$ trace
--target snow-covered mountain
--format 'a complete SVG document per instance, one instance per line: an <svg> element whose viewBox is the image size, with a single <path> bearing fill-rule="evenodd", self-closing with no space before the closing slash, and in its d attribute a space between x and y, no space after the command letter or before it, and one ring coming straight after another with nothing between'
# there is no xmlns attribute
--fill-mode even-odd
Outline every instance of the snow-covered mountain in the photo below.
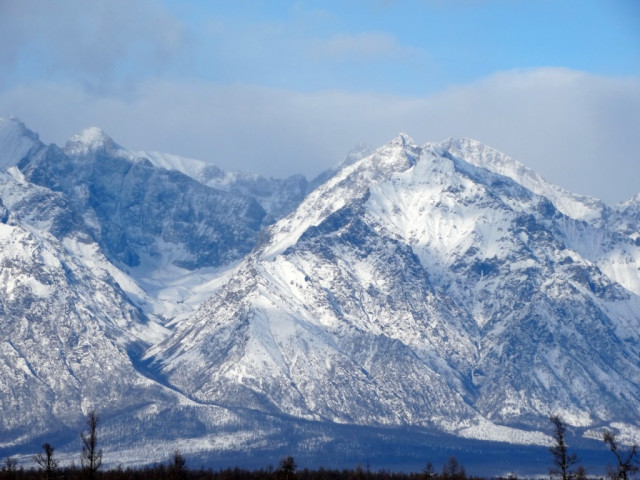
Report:
<svg viewBox="0 0 640 480"><path fill-rule="evenodd" d="M640 268L638 248L630 239L561 214L550 201L510 179L465 160L466 155L478 163L478 144L449 150L450 142L419 148L404 134L372 155L346 168L309 195L296 211L268 229L261 243L213 297L149 352L170 383L199 401L231 404L318 420L361 424L434 426L466 436L529 442L542 437L527 432L543 428L549 413L559 413L580 427L595 427L615 419L635 426L639 417L640 374L638 352L639 299L634 281L626 288L602 273L624 258L626 270ZM188 380L180 375L185 370L194 373Z"/></svg>
<svg viewBox="0 0 640 480"><path fill-rule="evenodd" d="M106 418L107 437L124 457L141 463L150 443L169 454L177 445L183 452L296 451L318 456L346 433L354 445L392 444L410 432L416 446L426 438L463 438L539 446L548 440L548 414L560 414L583 438L597 437L603 425L637 439L640 427L640 244L639 198L612 207L554 186L512 159L471 139L452 139L419 147L404 133L375 151L360 150L310 183L301 176L278 180L222 171L206 163L170 155L127 151L95 127L71 138L64 148L44 144L18 120L1 120L0 129L0 243L0 384L2 408L0 447L6 452L49 434L72 439L82 413L96 405Z"/></svg>
<svg viewBox="0 0 640 480"><path fill-rule="evenodd" d="M18 166L28 181L65 193L107 255L113 260L130 267L171 264L192 270L199 267L224 265L241 258L252 249L265 216L264 210L251 198L219 191L208 187L179 172L155 167L145 158L134 158L101 131L94 128L72 137L62 151L55 146L44 147L21 160Z"/></svg>
<svg viewBox="0 0 640 480"><path fill-rule="evenodd" d="M268 214L268 223L274 221L286 215L296 208L306 195L310 186L305 177L301 175L294 175L285 179L271 178L266 178L256 174L238 171L230 172L224 171L212 164L204 161L182 157L176 155L156 152L137 152L138 156L146 158L155 166L168 170L179 171L205 185L219 190L254 198Z"/></svg>
<svg viewBox="0 0 640 480"><path fill-rule="evenodd" d="M23 181L16 168L9 173L0 173L0 194L4 212L0 226L0 316L2 328L0 333L1 425L3 445L16 443L43 431L57 431L76 425L79 417L90 408L121 410L145 406L151 401L162 402L166 397L160 386L142 376L133 366L130 356L163 338L168 333L161 325L146 317L131 303L119 285L128 279L115 269L101 253L99 247L82 228L77 228L64 195Z"/></svg>
<svg viewBox="0 0 640 480"><path fill-rule="evenodd" d="M465 138L461 139L449 139L439 145L434 143L433 147L454 156L460 156L473 165L487 169L493 172L510 178L534 193L544 196L553 203L557 210L572 218L587 221L596 225L600 226L607 211L607 206L600 200L582 195L572 193L559 186L551 184L535 172L515 160L496 150L471 139Z"/></svg>

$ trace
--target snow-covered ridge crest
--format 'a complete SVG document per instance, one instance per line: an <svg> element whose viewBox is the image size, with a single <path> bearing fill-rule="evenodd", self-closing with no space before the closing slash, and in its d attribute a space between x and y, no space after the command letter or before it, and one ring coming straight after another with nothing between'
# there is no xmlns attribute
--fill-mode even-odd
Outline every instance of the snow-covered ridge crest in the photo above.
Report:
<svg viewBox="0 0 640 480"><path fill-rule="evenodd" d="M265 210L272 220L278 219L292 211L316 183L310 184L303 175L293 175L287 178L269 178L253 173L241 171L225 171L210 162L165 153L140 151L135 153L136 157L147 159L156 167L179 171L205 185L212 188L231 193L253 197Z"/></svg>
<svg viewBox="0 0 640 480"><path fill-rule="evenodd" d="M296 242L302 233L311 226L316 225L354 199L365 194L371 186L413 166L421 154L421 150L408 135L401 133L392 140L369 155L347 166L333 176L324 184L309 194L296 210L268 230L266 236L269 239L260 246L260 253L267 257L277 255Z"/></svg>
<svg viewBox="0 0 640 480"><path fill-rule="evenodd" d="M446 151L453 155L458 157L473 165L489 170L512 179L521 185L535 193L546 197L554 204L559 211L572 218L587 221L597 226L601 225L603 215L607 207L603 202L597 199L583 195L575 194L545 180L541 175L505 154L476 140L468 138L450 138L440 143L428 143L424 148L431 148L437 151Z"/></svg>
<svg viewBox="0 0 640 480"><path fill-rule="evenodd" d="M622 209L630 207L636 207L640 205L640 193L638 193L631 198L621 203L618 207Z"/></svg>

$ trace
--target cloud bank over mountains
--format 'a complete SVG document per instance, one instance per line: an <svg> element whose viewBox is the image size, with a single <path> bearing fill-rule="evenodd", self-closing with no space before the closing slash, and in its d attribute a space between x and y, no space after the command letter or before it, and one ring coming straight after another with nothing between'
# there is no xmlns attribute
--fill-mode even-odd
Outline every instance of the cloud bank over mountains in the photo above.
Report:
<svg viewBox="0 0 640 480"><path fill-rule="evenodd" d="M553 182L575 191L616 203L630 197L638 190L640 138L631 132L640 124L640 82L633 78L624 79L596 76L564 69L548 68L525 71L502 72L472 84L453 87L436 94L417 98L342 91L303 92L248 85L224 86L184 81L149 81L131 98L100 95L63 85L45 84L22 86L0 92L0 110L30 121L45 140L61 144L73 133L88 125L99 125L134 149L153 148L211 161L224 168L249 170L276 176L298 173L313 175L339 161L354 144L362 141L374 144L376 138L390 137L400 131L407 131L421 142L440 140L450 136L473 137L503 150L522 161Z"/></svg>

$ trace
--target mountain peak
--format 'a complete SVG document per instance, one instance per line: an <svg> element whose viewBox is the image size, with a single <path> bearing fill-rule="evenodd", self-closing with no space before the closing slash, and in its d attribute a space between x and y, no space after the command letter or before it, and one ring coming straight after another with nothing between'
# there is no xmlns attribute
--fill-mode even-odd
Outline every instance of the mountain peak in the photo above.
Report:
<svg viewBox="0 0 640 480"><path fill-rule="evenodd" d="M9 118L0 117L0 131L13 130L21 133L27 136L38 138L38 134L32 131L18 118L13 116L9 116Z"/></svg>
<svg viewBox="0 0 640 480"><path fill-rule="evenodd" d="M407 134L403 132L401 132L389 143L400 145L404 147L409 146L417 146L417 145L413 139Z"/></svg>
<svg viewBox="0 0 640 480"><path fill-rule="evenodd" d="M619 204L619 208L627 208L636 205L640 205L640 192L629 199Z"/></svg>
<svg viewBox="0 0 640 480"><path fill-rule="evenodd" d="M75 154L81 154L91 152L96 152L101 150L108 151L121 149L121 147L114 142L112 138L107 135L103 130L97 127L90 127L71 137L67 142L64 148L66 153Z"/></svg>
<svg viewBox="0 0 640 480"><path fill-rule="evenodd" d="M35 147L41 144L38 134L28 129L25 124L15 117L4 118L0 117L0 151L2 155L0 159L0 170L15 165Z"/></svg>

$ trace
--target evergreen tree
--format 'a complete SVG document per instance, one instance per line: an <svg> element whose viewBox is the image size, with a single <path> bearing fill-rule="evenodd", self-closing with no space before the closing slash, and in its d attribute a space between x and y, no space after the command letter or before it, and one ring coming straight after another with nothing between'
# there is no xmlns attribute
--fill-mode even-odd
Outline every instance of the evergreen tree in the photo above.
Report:
<svg viewBox="0 0 640 480"><path fill-rule="evenodd" d="M45 480L51 480L55 471L57 467L57 461L53 458L53 454L55 449L49 443L45 443L42 445L43 453L39 453L34 456L34 460L39 466L44 475Z"/></svg>
<svg viewBox="0 0 640 480"><path fill-rule="evenodd" d="M297 466L292 456L288 456L280 461L279 467L277 471L277 477L281 480L293 480L295 475L295 471Z"/></svg>
<svg viewBox="0 0 640 480"><path fill-rule="evenodd" d="M175 450L173 455L172 462L169 467L169 476L170 480L182 480L186 479L186 475L187 471L186 466L186 460L179 450Z"/></svg>

